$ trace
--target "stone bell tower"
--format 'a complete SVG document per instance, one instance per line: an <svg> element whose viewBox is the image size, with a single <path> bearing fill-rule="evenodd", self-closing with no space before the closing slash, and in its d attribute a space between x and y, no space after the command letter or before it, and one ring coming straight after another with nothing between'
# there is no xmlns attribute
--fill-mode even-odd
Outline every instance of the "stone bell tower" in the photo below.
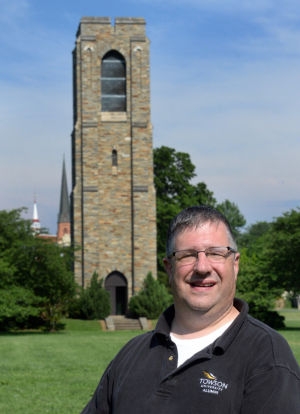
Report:
<svg viewBox="0 0 300 414"><path fill-rule="evenodd" d="M72 241L76 249L74 269L76 282L84 287L88 286L94 271L104 280L104 285L111 295L112 314L125 313L129 298L139 290L148 272L156 277L156 206L153 173L152 127L150 116L150 87L149 42L145 34L145 20L140 18L116 18L113 26L109 17L83 17L80 22L76 38L76 44L73 54L74 126L72 134Z"/></svg>

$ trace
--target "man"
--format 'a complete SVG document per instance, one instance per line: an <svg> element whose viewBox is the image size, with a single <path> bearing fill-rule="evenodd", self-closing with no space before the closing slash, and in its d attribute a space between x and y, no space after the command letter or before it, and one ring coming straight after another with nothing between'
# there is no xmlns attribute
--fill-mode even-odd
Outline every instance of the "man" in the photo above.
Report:
<svg viewBox="0 0 300 414"><path fill-rule="evenodd" d="M205 206L199 206L184 209L170 224L167 241L167 256L163 261L170 281L175 303L161 315L154 331L135 337L123 348L107 368L92 399L82 414L192 414L196 413L215 414L267 414L300 413L300 369L286 341L277 332L248 315L247 303L234 298L240 258L230 226L225 217L213 208Z"/></svg>

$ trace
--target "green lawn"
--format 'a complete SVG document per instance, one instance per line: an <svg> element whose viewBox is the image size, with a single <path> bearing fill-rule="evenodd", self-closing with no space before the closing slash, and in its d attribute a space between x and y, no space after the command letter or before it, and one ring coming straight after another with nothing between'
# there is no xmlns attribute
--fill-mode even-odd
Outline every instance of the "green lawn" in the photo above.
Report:
<svg viewBox="0 0 300 414"><path fill-rule="evenodd" d="M79 413L89 399L99 380L100 376L107 364L113 357L122 345L132 337L140 333L135 331L115 332L102 332L98 322L68 321L66 331L55 334L28 334L0 335L0 413L7 414L36 414L47 413L68 414Z"/></svg>
<svg viewBox="0 0 300 414"><path fill-rule="evenodd" d="M279 312L279 313L285 317L286 329L280 332L286 339L290 345L297 360L300 365L300 310L292 309L287 309Z"/></svg>
<svg viewBox="0 0 300 414"><path fill-rule="evenodd" d="M141 331L110 332L102 332L98 321L78 321L68 320L66 330L56 334L49 334L29 333L0 335L0 413L7 414L39 414L44 413L71 414L79 413L91 396L99 380L101 374L109 362L124 343L134 336ZM281 332L289 342L300 364L300 312L295 310L287 310L282 312L286 318L287 329Z"/></svg>

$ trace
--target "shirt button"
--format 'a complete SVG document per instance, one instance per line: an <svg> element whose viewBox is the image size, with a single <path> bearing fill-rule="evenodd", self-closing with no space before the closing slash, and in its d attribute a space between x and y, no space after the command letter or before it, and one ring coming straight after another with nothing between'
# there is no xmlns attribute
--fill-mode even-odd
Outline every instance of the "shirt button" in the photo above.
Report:
<svg viewBox="0 0 300 414"><path fill-rule="evenodd" d="M172 354L171 357L170 355L168 359L170 360L168 361L172 361L174 358L174 357Z"/></svg>

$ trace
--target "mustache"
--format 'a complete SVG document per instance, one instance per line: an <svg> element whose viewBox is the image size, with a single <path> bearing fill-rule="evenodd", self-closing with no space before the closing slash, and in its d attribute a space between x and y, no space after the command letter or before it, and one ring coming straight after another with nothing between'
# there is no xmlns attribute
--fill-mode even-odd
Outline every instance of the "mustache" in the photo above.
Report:
<svg viewBox="0 0 300 414"><path fill-rule="evenodd" d="M211 276L211 274L202 275L198 273L193 273L190 277L186 279L186 282L192 284L204 282L207 283L211 283L215 284L216 283L216 279L215 278Z"/></svg>

